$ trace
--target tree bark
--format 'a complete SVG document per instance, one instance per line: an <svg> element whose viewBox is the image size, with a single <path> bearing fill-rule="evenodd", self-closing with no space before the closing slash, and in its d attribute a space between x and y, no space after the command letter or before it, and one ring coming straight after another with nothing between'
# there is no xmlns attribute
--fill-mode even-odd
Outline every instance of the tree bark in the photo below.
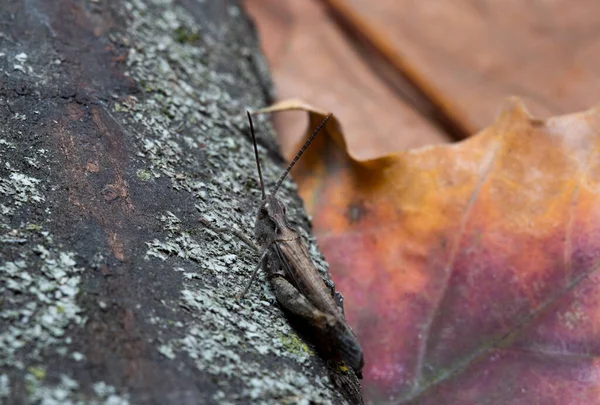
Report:
<svg viewBox="0 0 600 405"><path fill-rule="evenodd" d="M256 263L258 255L229 233L216 233L199 225L201 216L220 227L235 228L250 236L260 196L244 110L265 106L270 100L271 84L252 24L236 1L175 0L87 1L65 0L3 0L0 15L0 402L59 404L91 403L134 404L269 403L337 403L345 401L327 377L328 367L289 325L262 276L241 304L235 301ZM293 185L288 179L278 195L287 204L289 216L306 238L317 263L325 273L327 267L308 232L309 224ZM254 124L258 128L264 175L270 185L282 170L269 122L260 117Z"/></svg>

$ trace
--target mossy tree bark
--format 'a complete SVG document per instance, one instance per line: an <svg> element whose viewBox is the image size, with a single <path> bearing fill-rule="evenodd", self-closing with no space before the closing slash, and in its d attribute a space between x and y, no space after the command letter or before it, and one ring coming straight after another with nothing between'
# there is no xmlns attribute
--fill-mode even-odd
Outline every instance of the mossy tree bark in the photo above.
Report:
<svg viewBox="0 0 600 405"><path fill-rule="evenodd" d="M214 233L198 224L201 216L221 227L237 228L250 234L259 196L244 110L268 105L271 88L254 29L237 2L178 0L85 1L4 0L0 14L0 403L69 403L152 404L342 402L342 397L332 388L325 365L292 330L264 281L255 285L242 305L234 301L257 261L257 255L231 235ZM281 169L268 121L257 119L266 180L272 183ZM280 193L299 229L308 229L308 223L292 183L287 181ZM303 232L320 267L326 268L310 234Z"/></svg>

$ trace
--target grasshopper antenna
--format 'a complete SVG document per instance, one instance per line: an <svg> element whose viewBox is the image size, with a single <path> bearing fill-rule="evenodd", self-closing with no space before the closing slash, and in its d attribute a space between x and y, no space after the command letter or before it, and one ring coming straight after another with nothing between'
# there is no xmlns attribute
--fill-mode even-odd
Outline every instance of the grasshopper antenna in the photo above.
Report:
<svg viewBox="0 0 600 405"><path fill-rule="evenodd" d="M255 154L256 161L259 177L261 190L262 194L263 201L266 197L263 178L258 154L257 145L253 124L249 111L247 111L247 115L249 120L250 127L253 143Z"/></svg>
<svg viewBox="0 0 600 405"><path fill-rule="evenodd" d="M288 174L295 164L299 159L316 136L326 123L331 117L333 113L331 113L325 117L315 129L291 162L287 168L278 180L271 194L273 197L284 180Z"/></svg>

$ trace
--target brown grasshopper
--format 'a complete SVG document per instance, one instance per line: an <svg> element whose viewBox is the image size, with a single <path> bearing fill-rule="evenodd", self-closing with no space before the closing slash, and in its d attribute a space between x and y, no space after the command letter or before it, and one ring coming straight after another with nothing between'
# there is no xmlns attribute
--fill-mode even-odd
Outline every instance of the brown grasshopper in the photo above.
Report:
<svg viewBox="0 0 600 405"><path fill-rule="evenodd" d="M260 255L260 260L240 298L244 296L252 284L259 267L263 268L272 286L278 301L285 309L297 316L317 329L319 333L332 343L345 363L361 378L361 372L364 365L363 352L356 336L347 323L344 314L341 294L335 291L333 283L326 283L319 273L312 261L306 247L297 231L290 226L286 217L286 207L275 196L284 179L312 141L331 116L327 116L316 128L281 176L270 194L266 195L258 153L256 140L251 115L247 113L249 119L262 195L262 199L255 224L255 237Z"/></svg>

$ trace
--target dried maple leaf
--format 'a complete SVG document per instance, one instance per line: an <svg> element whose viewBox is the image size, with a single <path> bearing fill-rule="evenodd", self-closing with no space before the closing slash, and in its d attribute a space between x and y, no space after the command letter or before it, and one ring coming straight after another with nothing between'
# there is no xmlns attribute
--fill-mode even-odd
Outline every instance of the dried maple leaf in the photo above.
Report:
<svg viewBox="0 0 600 405"><path fill-rule="evenodd" d="M532 118L517 99L510 100L495 123L468 140L455 144L428 147L361 162L346 150L339 123L332 119L298 164L294 175L313 220L314 232L327 259L339 290L345 295L346 314L363 345L366 360L364 385L366 397L377 403L446 404L600 404L600 275L596 270L600 261L600 109L543 120ZM323 115L311 112L311 128ZM273 110L291 107L283 104ZM307 108L297 103L291 106Z"/></svg>
<svg viewBox="0 0 600 405"><path fill-rule="evenodd" d="M360 157L368 157L378 154L382 150L395 150L441 142L447 138L403 98L398 96L388 82L382 80L372 73L371 59L365 60L335 25L324 7L315 1L247 0L245 4L251 14L255 16L261 39L261 44L267 56L279 98L300 97L306 101L335 107L337 116L346 124L348 143L360 146ZM302 132L304 122L289 115L275 117L278 132L284 135L278 139L284 148L294 145ZM404 132L402 136L390 137L389 133L401 123ZM368 140L358 135L367 132L371 134Z"/></svg>
<svg viewBox="0 0 600 405"><path fill-rule="evenodd" d="M372 0L245 0L244 4L255 20L280 99L296 97L331 108L343 123L346 142L359 158L366 159L388 153L469 136L487 125L497 113L497 108L506 95L517 94L523 97L531 111L542 116L549 116L582 109L597 101L600 88L600 75L596 74L600 61L600 41L596 31L600 2L593 0L580 0L575 8L570 0L526 1L460 0L456 1ZM277 117L276 124L284 147L296 142L303 128L302 121L287 115ZM452 131L448 121L460 121L464 131Z"/></svg>

